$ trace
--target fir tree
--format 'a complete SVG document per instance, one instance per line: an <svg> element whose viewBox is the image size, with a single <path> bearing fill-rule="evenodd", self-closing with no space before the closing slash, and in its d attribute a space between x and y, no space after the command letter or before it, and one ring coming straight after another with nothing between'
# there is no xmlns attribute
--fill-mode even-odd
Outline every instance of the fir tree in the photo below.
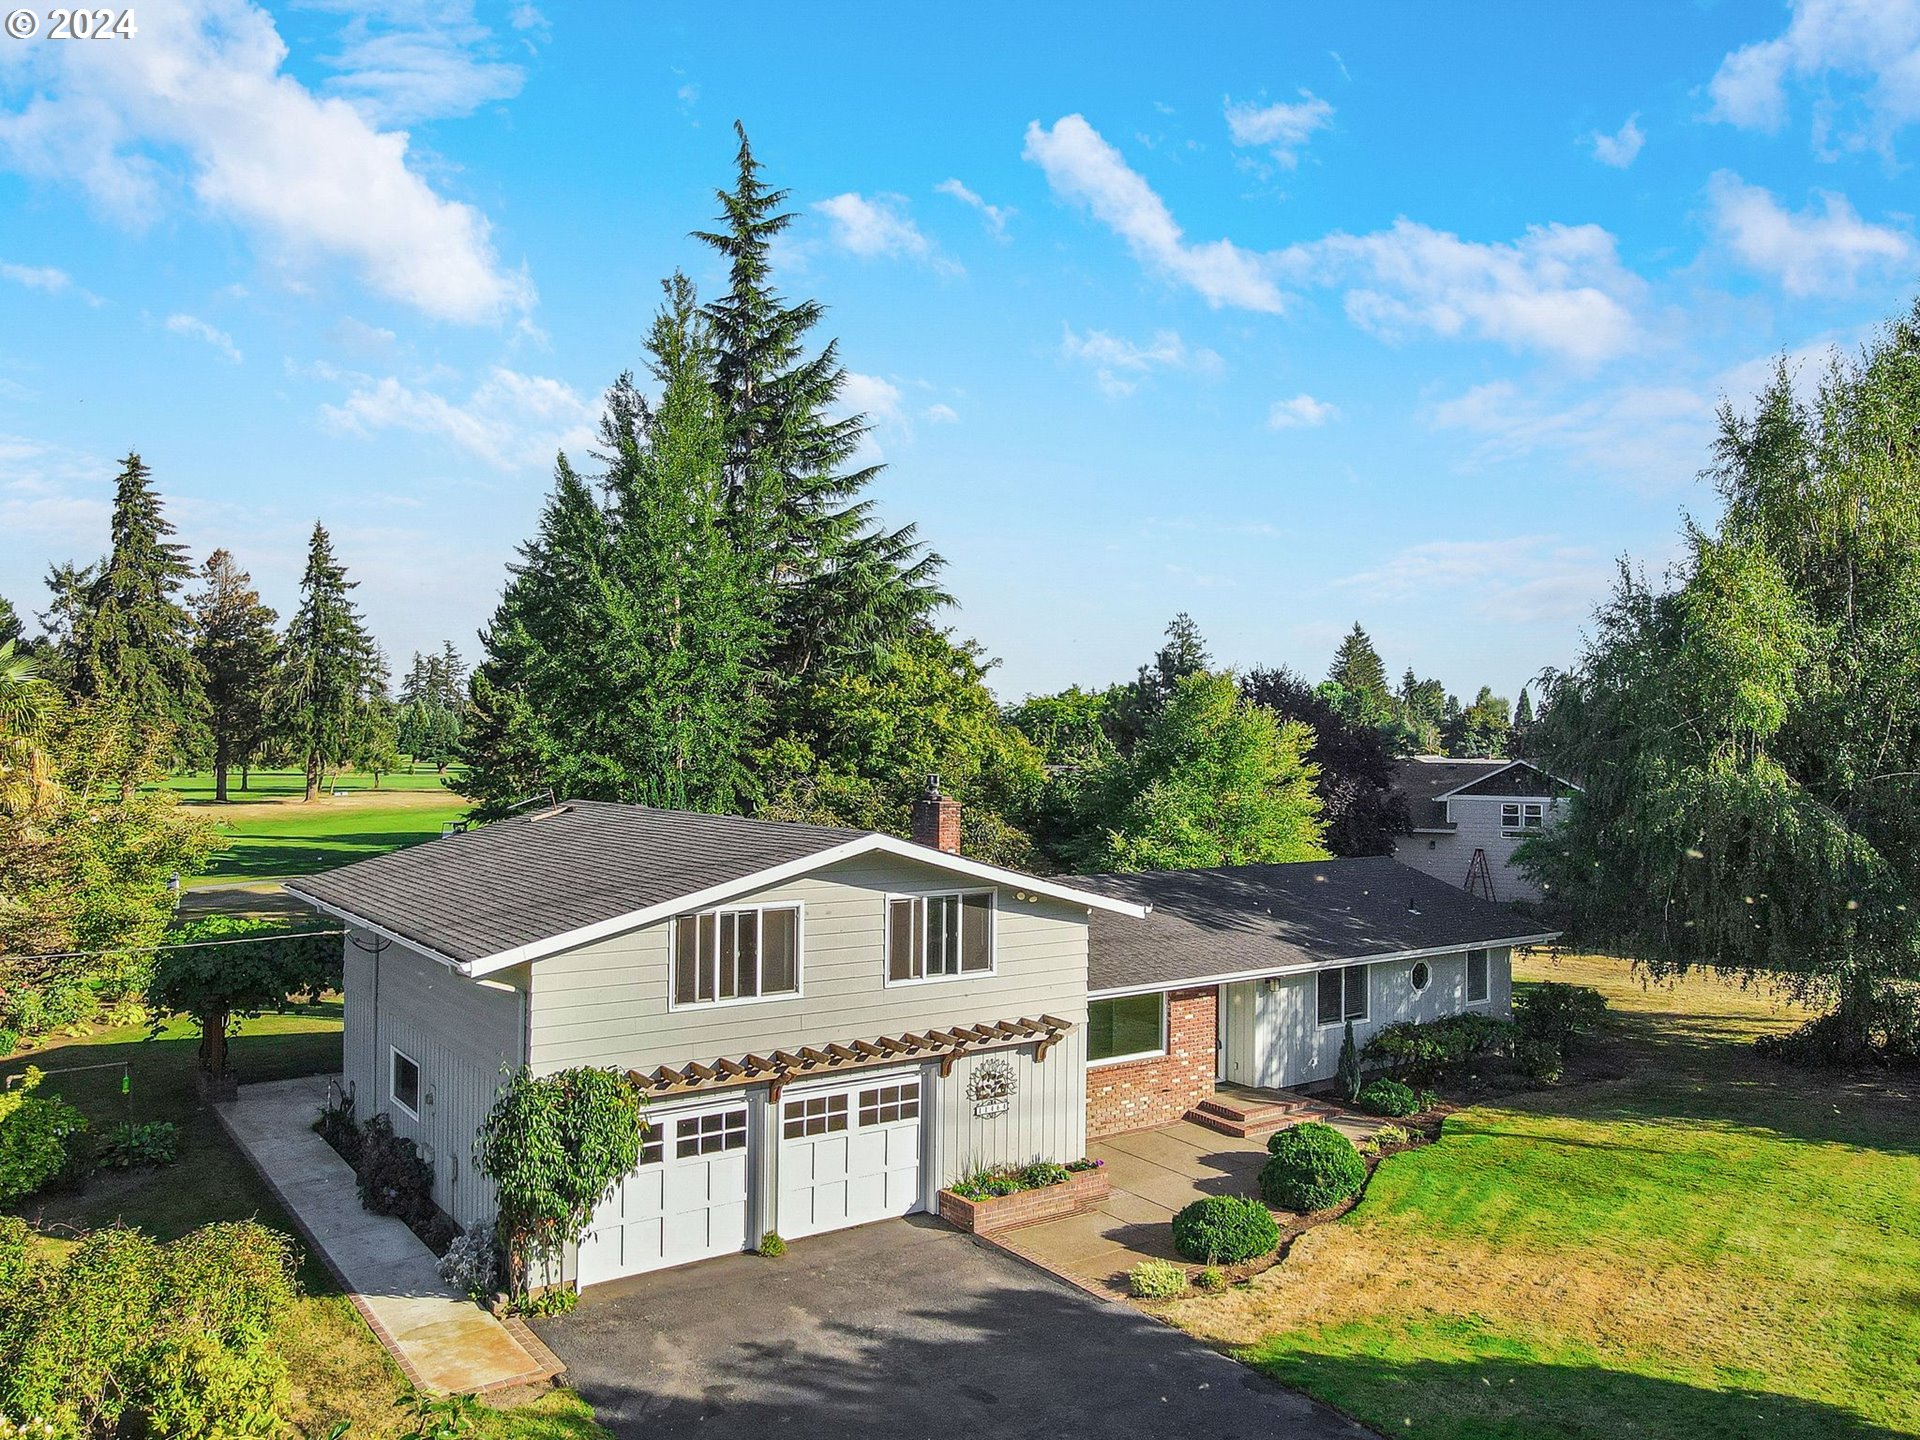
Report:
<svg viewBox="0 0 1920 1440"><path fill-rule="evenodd" d="M23 636L23 626L14 607L4 596L0 596L0 644L20 641Z"/></svg>
<svg viewBox="0 0 1920 1440"><path fill-rule="evenodd" d="M375 663L375 652L350 593L358 584L347 579L345 568L335 559L327 531L316 521L301 585L301 600L284 636L284 661L271 705L271 715L305 770L305 800L316 801L324 769L344 762L354 742L363 693Z"/></svg>
<svg viewBox="0 0 1920 1440"><path fill-rule="evenodd" d="M1151 665L1139 667L1135 681L1119 690L1103 716L1111 740L1122 753L1130 752L1185 677L1206 671L1212 662L1197 623L1185 612L1178 613L1163 631L1167 641L1156 653Z"/></svg>
<svg viewBox="0 0 1920 1440"><path fill-rule="evenodd" d="M1383 663L1365 630L1357 622L1337 649L1328 679L1348 694L1355 697L1369 714L1376 713L1383 720L1389 712L1391 697Z"/></svg>
<svg viewBox="0 0 1920 1440"><path fill-rule="evenodd" d="M248 574L237 566L226 549L216 549L202 567L203 588L192 600L195 628L194 654L204 678L217 802L227 802L229 770L234 763L248 760L260 740L266 724L266 702L279 652L275 612L263 603Z"/></svg>
<svg viewBox="0 0 1920 1440"><path fill-rule="evenodd" d="M192 652L192 619L177 597L191 574L184 547L170 540L175 529L165 517L148 470L137 453L129 453L118 479L111 525L111 550L80 595L69 641L73 690L79 698L114 704L140 723L170 727L176 750L189 751L202 740L205 701L200 670Z"/></svg>
<svg viewBox="0 0 1920 1440"><path fill-rule="evenodd" d="M725 483L731 530L754 578L775 597L771 676L805 680L818 664L844 665L900 637L950 599L935 583L942 562L919 542L912 524L888 532L875 524L872 500L863 495L882 467L847 470L868 430L864 416L836 418L830 413L846 381L835 340L807 356L808 337L824 313L818 301L785 302L771 283L771 243L792 223L787 191L767 188L742 126L735 125L739 143L735 188L718 192L720 229L695 235L728 260L729 291L706 307L715 349L714 378L725 420Z"/></svg>

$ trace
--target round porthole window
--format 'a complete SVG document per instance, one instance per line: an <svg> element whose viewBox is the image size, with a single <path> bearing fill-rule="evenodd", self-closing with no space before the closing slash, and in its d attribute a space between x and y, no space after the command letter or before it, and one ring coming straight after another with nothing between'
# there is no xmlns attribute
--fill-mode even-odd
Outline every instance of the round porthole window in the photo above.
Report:
<svg viewBox="0 0 1920 1440"><path fill-rule="evenodd" d="M1421 961L1414 964L1411 971L1411 981L1412 987L1416 993L1423 992L1427 987L1430 981L1430 970L1427 962Z"/></svg>

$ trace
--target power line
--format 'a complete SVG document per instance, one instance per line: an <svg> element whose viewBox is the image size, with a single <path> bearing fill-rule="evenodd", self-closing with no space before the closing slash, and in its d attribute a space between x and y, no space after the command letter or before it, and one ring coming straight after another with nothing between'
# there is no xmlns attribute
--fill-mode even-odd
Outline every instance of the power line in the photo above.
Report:
<svg viewBox="0 0 1920 1440"><path fill-rule="evenodd" d="M268 941L344 936L348 933L344 928L317 932L271 933L206 941L182 942L145 946L129 946L82 952L54 952L8 955L0 952L0 959L44 960L74 958L99 958L107 956L242 944L253 944Z"/></svg>

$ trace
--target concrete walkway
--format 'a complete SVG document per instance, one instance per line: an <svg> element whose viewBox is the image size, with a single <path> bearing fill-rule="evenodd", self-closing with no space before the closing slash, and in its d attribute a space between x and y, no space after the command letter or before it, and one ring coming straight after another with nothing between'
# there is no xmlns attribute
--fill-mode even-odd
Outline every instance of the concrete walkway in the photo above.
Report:
<svg viewBox="0 0 1920 1440"><path fill-rule="evenodd" d="M438 1277L434 1254L399 1220L371 1214L360 1206L353 1169L310 1128L327 1097L327 1079L310 1077L241 1087L236 1102L215 1108L222 1125L269 1185L308 1242L319 1253L376 1335L417 1387L443 1393L476 1393L546 1381L562 1368L556 1357L516 1319L502 1323Z"/></svg>
<svg viewBox="0 0 1920 1440"><path fill-rule="evenodd" d="M1114 1136L1088 1145L1089 1156L1104 1161L1112 1193L1101 1210L997 1233L994 1242L1098 1294L1126 1295L1128 1270L1146 1258L1181 1260L1172 1245L1170 1223L1174 1213L1193 1201L1211 1195L1259 1196L1258 1174L1267 1157L1266 1138L1235 1138L1184 1120L1156 1128ZM1358 1116L1341 1118L1337 1126L1355 1140L1377 1128L1379 1123Z"/></svg>

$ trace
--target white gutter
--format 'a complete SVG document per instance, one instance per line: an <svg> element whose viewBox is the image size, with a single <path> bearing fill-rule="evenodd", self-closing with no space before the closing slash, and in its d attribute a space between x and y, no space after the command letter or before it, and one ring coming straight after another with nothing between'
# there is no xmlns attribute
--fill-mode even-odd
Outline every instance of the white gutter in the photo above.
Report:
<svg viewBox="0 0 1920 1440"><path fill-rule="evenodd" d="M291 884L286 884L283 889L315 908L351 926L368 930L391 942L412 950L464 976L471 977L474 972L469 962L463 962L436 950L420 941L403 936L351 912L330 903L322 901Z"/></svg>
<svg viewBox="0 0 1920 1440"><path fill-rule="evenodd" d="M1558 938L1563 932L1556 931L1526 936L1459 942L1425 948L1238 971L1088 990L1088 999L1114 998L1268 978L1280 978L1353 965L1398 962L1462 952L1469 949L1485 949L1547 943Z"/></svg>

